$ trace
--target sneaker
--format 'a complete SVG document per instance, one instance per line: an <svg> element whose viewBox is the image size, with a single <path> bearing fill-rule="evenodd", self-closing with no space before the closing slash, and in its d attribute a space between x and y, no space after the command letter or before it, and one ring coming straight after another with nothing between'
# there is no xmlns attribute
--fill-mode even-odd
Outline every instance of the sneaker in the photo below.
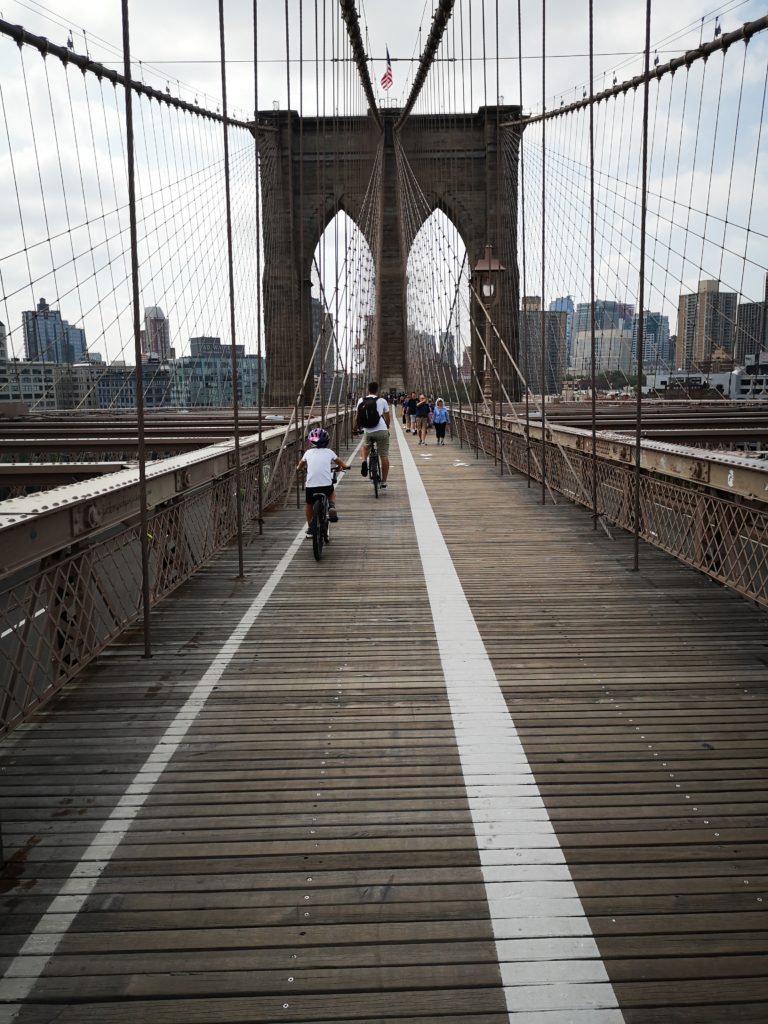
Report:
<svg viewBox="0 0 768 1024"><path fill-rule="evenodd" d="M312 538L313 534L313 531L309 528L308 528L305 534L305 538Z"/></svg>
<svg viewBox="0 0 768 1024"><path fill-rule="evenodd" d="M337 512L336 505L329 505L329 520L332 522L338 522L339 517Z"/></svg>
<svg viewBox="0 0 768 1024"><path fill-rule="evenodd" d="M387 487L387 483L383 482L382 481L379 485L379 488L382 489L386 489Z"/></svg>
<svg viewBox="0 0 768 1024"><path fill-rule="evenodd" d="M361 464L361 475L366 478L368 474L368 465L367 460L363 460Z"/></svg>

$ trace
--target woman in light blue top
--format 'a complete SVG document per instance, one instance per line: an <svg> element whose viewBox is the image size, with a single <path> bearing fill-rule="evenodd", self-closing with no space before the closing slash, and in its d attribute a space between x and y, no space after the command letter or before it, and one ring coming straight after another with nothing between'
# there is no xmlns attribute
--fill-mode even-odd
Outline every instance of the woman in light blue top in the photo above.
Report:
<svg viewBox="0 0 768 1024"><path fill-rule="evenodd" d="M438 398L432 416L432 420L435 427L437 442L438 445L445 445L445 440L446 426L449 420L449 414L442 398Z"/></svg>

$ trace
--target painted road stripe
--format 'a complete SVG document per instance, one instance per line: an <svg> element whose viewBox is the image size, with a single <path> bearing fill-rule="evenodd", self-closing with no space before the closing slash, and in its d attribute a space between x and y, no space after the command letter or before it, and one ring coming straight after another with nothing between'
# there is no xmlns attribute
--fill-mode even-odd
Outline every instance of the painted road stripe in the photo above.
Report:
<svg viewBox="0 0 768 1024"><path fill-rule="evenodd" d="M89 896L152 790L196 719L283 577L295 555L305 544L306 523L300 530L249 607L132 781L27 939L8 967L0 983L0 1015L0 1024L8 1024L13 1021ZM349 461L353 462L362 442L357 447Z"/></svg>
<svg viewBox="0 0 768 1024"><path fill-rule="evenodd" d="M410 449L398 423L396 432L452 717L480 858L510 1021L519 1024L622 1024L623 1017L528 761ZM537 894L515 897L513 884L521 878L518 865L559 865L558 873L532 877L558 878L562 887L553 900L551 882L543 882ZM528 813L510 816L510 807L519 807L521 796ZM548 950L560 951L543 970Z"/></svg>

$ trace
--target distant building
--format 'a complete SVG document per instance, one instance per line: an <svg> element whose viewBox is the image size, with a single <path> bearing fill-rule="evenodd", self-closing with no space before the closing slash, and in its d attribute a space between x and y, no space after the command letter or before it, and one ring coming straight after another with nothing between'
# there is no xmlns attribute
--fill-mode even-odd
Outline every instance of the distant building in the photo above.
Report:
<svg viewBox="0 0 768 1024"><path fill-rule="evenodd" d="M734 344L737 308L737 293L720 292L720 282L716 280L700 280L697 293L679 295L676 362L678 367L686 371L699 369L706 365L710 365L714 357L722 364L722 359L715 355L719 350L732 355L734 351Z"/></svg>
<svg viewBox="0 0 768 1024"><path fill-rule="evenodd" d="M644 372L655 372L661 369L674 369L674 353L670 343L669 318L659 312L646 311L643 315L643 364ZM640 322L640 314L634 314L631 323L631 332L632 336L631 353L633 364L637 361L638 338Z"/></svg>
<svg viewBox="0 0 768 1024"><path fill-rule="evenodd" d="M13 359L0 361L0 403L13 402L23 402L31 408L41 410L57 408L57 390L62 364L50 362L30 362Z"/></svg>
<svg viewBox="0 0 768 1024"><path fill-rule="evenodd" d="M633 332L622 320L622 326L595 330L595 369L597 374L615 371L623 372L628 377L632 372L632 348ZM591 373L591 329L586 331L575 331L573 337L572 360L571 370L580 377L588 377Z"/></svg>
<svg viewBox="0 0 768 1024"><path fill-rule="evenodd" d="M314 386L318 387L322 376L323 400L326 404L336 399L333 391L336 366L336 345L333 335L334 328L332 318L328 315L322 302L317 297L311 297L311 344L314 351Z"/></svg>
<svg viewBox="0 0 768 1024"><path fill-rule="evenodd" d="M170 324L163 311L159 306L145 307L144 314L144 328L140 333L141 350L144 362L153 356L162 362L166 362L173 357L170 341Z"/></svg>
<svg viewBox="0 0 768 1024"><path fill-rule="evenodd" d="M22 324L26 358L31 361L59 363L73 363L80 362L86 357L86 339L84 330L73 326L63 319L59 310L52 309L45 299L41 298L35 310L22 311Z"/></svg>
<svg viewBox="0 0 768 1024"><path fill-rule="evenodd" d="M7 360L7 341L6 328L4 323L0 320L0 362Z"/></svg>
<svg viewBox="0 0 768 1024"><path fill-rule="evenodd" d="M175 378L175 370L173 364L154 359L142 366L142 385L145 407L149 409L174 407L176 403L174 390ZM134 376L134 389L135 387L135 369L131 366Z"/></svg>
<svg viewBox="0 0 768 1024"><path fill-rule="evenodd" d="M527 296L522 298L521 325L521 345L523 374L531 391L536 394L560 394L562 382L565 371L566 347L566 313L547 311L542 313L540 297ZM544 384L543 390L541 384L542 336L542 322L544 326L545 353Z"/></svg>
<svg viewBox="0 0 768 1024"><path fill-rule="evenodd" d="M190 356L175 360L169 367L173 379L171 383L172 405L179 407L231 407L233 400L232 371L232 346L222 345L218 337L190 338ZM238 400L243 407L255 407L258 403L258 388L264 389L264 359L254 354L246 354L244 345L235 345L235 352L238 383Z"/></svg>
<svg viewBox="0 0 768 1024"><path fill-rule="evenodd" d="M570 295L563 297L559 297L549 303L549 310L553 312L564 312L566 315L566 367L571 367L573 323L574 321L575 307L574 302L572 297Z"/></svg>
<svg viewBox="0 0 768 1024"><path fill-rule="evenodd" d="M470 346L464 346L462 354L461 367L460 371L462 379L467 382L471 380L472 376L472 369L471 350Z"/></svg>
<svg viewBox="0 0 768 1024"><path fill-rule="evenodd" d="M768 401L768 346L766 349L747 356L744 367L739 367L732 375L731 397L738 399Z"/></svg>
<svg viewBox="0 0 768 1024"><path fill-rule="evenodd" d="M219 337L211 336L200 336L189 338L190 352L190 356L196 359L205 358L216 359L222 359L226 356L222 349L221 341ZM231 350L227 348L226 353L231 359ZM239 347L244 350L244 346Z"/></svg>
<svg viewBox="0 0 768 1024"><path fill-rule="evenodd" d="M439 353L442 363L447 367L454 368L456 360L455 343L455 334L449 330L441 334L440 339L440 349Z"/></svg>
<svg viewBox="0 0 768 1024"><path fill-rule="evenodd" d="M101 409L132 409L136 407L136 384L134 367L113 363L100 368L95 383L98 406Z"/></svg>
<svg viewBox="0 0 768 1024"><path fill-rule="evenodd" d="M725 397L734 400L763 401L768 402L768 350L747 357L745 366L738 367L732 371L719 371L708 373L691 373L681 370L670 372L666 371L648 375L643 393L654 393L663 397L705 397L713 392L718 392Z"/></svg>
<svg viewBox="0 0 768 1024"><path fill-rule="evenodd" d="M764 349L768 349L768 274L765 276L765 295L763 301L740 303L737 308L734 349L734 357L737 364L744 365L748 356L756 355Z"/></svg>
<svg viewBox="0 0 768 1024"><path fill-rule="evenodd" d="M622 329L624 322L632 319L635 309L633 304L603 299L597 299L594 304L595 314L595 328L601 330ZM588 302L577 304L574 319L574 330L578 332L591 332L591 316L592 304Z"/></svg>

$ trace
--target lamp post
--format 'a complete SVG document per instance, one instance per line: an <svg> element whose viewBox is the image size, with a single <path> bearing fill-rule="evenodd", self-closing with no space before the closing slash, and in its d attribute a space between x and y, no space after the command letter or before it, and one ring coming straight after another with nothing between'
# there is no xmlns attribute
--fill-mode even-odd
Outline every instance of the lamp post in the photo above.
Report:
<svg viewBox="0 0 768 1024"><path fill-rule="evenodd" d="M498 275L506 269L503 264L492 256L492 246L489 242L485 247L484 257L478 261L475 267L475 273L480 276L480 283L485 311L485 329L484 333L485 343L482 384L484 397L487 403L492 400L493 393L491 360L490 356L492 331L491 311L499 302Z"/></svg>

